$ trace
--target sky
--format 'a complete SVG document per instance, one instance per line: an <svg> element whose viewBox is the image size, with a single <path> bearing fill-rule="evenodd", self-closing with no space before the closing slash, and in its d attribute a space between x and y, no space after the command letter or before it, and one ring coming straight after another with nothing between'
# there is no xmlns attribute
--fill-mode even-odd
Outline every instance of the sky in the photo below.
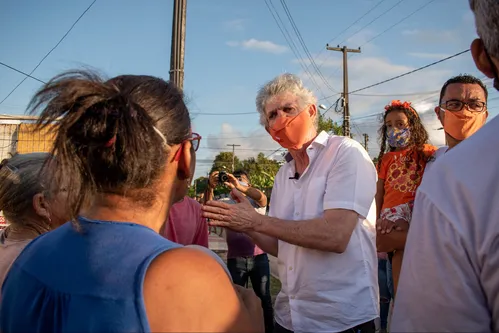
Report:
<svg viewBox="0 0 499 333"><path fill-rule="evenodd" d="M473 18L467 0L279 0L235 1L231 0L189 0L187 6L184 90L193 121L193 130L203 136L197 157L196 177L203 176L210 170L213 158L221 151L232 151L228 144L238 144L236 155L242 159L262 153L280 159L279 147L259 124L255 104L256 90L275 76L285 72L299 75L324 106L329 107L334 104L343 88L342 53L325 50L326 44L361 48L361 53L348 55L348 68L350 92L426 65L467 49L476 36ZM109 77L124 74L146 74L168 79L170 54L173 0L97 0L60 44L31 75L45 81L63 71L78 68L93 68ZM442 84L451 77L465 72L485 79L477 70L469 52L434 66L349 96L353 138L362 141L364 132L369 135L368 151L372 157L378 155L377 131L380 125L378 115L392 99L410 100L423 118L432 143L439 146L444 144L444 135L433 111ZM0 7L0 61L29 74L94 0L22 0L1 0ZM29 100L42 84L28 77L0 106L0 114L24 115ZM0 65L0 102L25 76ZM491 80L485 80L490 89L489 104L490 119L499 112L499 95L493 88ZM329 109L326 115L337 121L341 121L340 115Z"/></svg>

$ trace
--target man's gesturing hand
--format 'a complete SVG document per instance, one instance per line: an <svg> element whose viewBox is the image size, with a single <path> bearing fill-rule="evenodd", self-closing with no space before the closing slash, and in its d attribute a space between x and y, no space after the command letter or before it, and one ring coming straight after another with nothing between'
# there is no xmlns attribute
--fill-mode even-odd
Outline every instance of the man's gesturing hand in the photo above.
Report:
<svg viewBox="0 0 499 333"><path fill-rule="evenodd" d="M232 198L238 203L234 204L229 204L218 201L209 201L205 203L202 208L203 210L203 217L208 218L211 226L227 227L235 231L245 232L254 230L255 225L259 223L261 215L257 213L248 200L237 190L233 189L231 193Z"/></svg>

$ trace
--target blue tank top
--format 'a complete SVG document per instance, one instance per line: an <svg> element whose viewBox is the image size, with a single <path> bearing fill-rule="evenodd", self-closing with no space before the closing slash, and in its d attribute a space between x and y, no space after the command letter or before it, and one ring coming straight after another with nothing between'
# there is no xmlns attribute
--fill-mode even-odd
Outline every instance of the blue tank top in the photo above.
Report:
<svg viewBox="0 0 499 333"><path fill-rule="evenodd" d="M76 230L72 224L68 223L51 232L38 237L25 248L11 268L2 287L2 298L0 306L0 333L18 332L151 332L146 314L142 290L146 271L153 259L163 252L181 246L164 238L149 228L133 223L94 221L79 217L80 230Z"/></svg>

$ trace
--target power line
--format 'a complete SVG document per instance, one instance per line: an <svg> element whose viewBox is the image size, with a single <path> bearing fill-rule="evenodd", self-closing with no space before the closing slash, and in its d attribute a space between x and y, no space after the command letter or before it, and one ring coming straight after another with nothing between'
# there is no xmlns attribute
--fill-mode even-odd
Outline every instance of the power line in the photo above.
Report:
<svg viewBox="0 0 499 333"><path fill-rule="evenodd" d="M440 90L437 90L433 91L418 92L406 93L397 93L389 94L391 93L379 94L366 94L350 93L350 95L352 95L364 97L382 97L401 96L413 96L428 95L440 92Z"/></svg>
<svg viewBox="0 0 499 333"><path fill-rule="evenodd" d="M352 35L347 38L346 38L341 42L337 44L342 44L349 39L358 34L358 33L366 28L383 16L385 15L400 4L406 0L399 0L397 3L384 12L368 23L358 30Z"/></svg>
<svg viewBox="0 0 499 333"><path fill-rule="evenodd" d="M72 25L69 29L56 44L40 61L31 72L20 81L9 93L1 102L0 100L0 105L9 97L10 97L12 93L14 93L17 88L29 77L30 77L43 62L61 43L72 30L75 26L94 4L97 0L94 0L78 18Z"/></svg>
<svg viewBox="0 0 499 333"><path fill-rule="evenodd" d="M302 69L307 73L310 78L312 83L316 86L317 91L324 97L325 96L322 90L311 73L305 65L304 66L303 60L294 41L285 26L277 10L273 4L271 0L266 0L265 3L274 20L286 41L288 45L294 54L297 58ZM275 13L272 10L270 6L274 9ZM269 1L271 2L269 6ZM323 98L326 99L328 98Z"/></svg>
<svg viewBox="0 0 499 333"><path fill-rule="evenodd" d="M285 0L280 0L282 6L284 11L288 18L294 31L297 36L300 43L305 53L316 72L322 80L327 87L333 92L337 92L329 83L324 76L315 62L315 61L310 53L308 48L297 26L287 5Z"/></svg>
<svg viewBox="0 0 499 333"><path fill-rule="evenodd" d="M386 83L397 79L414 73L430 67L451 59L468 52L471 51L468 49L466 50L465 50L450 56L426 65L410 71L396 76L382 81L362 88L353 91L350 93L355 93ZM334 95L330 96L327 97L333 97Z"/></svg>
<svg viewBox="0 0 499 333"><path fill-rule="evenodd" d="M361 47L362 47L368 44L379 37L393 28L399 24L406 21L409 18L415 14L423 9L430 4L436 0L430 0L422 6L413 11L400 20L383 31L377 35L373 37L360 46ZM329 79L337 72L339 71L340 67L339 67L327 78ZM392 7L387 11L389 11L397 5L404 0L401 0ZM353 55L353 54L349 56L350 57L354 56ZM350 38L353 36L349 37Z"/></svg>
<svg viewBox="0 0 499 333"><path fill-rule="evenodd" d="M420 7L392 25L379 34L373 37L363 44L361 47L371 42L379 37L399 24L405 21L412 16L426 7L435 1L436 0L430 0L425 4Z"/></svg>
<svg viewBox="0 0 499 333"><path fill-rule="evenodd" d="M0 66L1 65L12 70L21 74L25 75L25 78L29 78L28 77L39 82L43 84L46 84L46 82L39 79L33 76L15 68L6 64L2 62L0 62Z"/></svg>
<svg viewBox="0 0 499 333"><path fill-rule="evenodd" d="M343 30L329 41L327 44L328 44L332 43L335 39L342 35L343 33L347 31L353 26L370 13L376 8L380 5L387 0L382 0L372 7L360 17L346 28ZM321 48L321 49L318 55L317 54L317 59L325 50L325 48ZM326 59L325 57L319 66L319 68L323 65Z"/></svg>

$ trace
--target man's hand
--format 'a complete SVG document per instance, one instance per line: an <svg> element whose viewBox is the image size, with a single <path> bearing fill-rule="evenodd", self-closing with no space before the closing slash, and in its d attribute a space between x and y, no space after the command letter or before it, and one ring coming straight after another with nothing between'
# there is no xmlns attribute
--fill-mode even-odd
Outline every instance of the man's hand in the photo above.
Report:
<svg viewBox="0 0 499 333"><path fill-rule="evenodd" d="M239 232L244 232L253 231L255 226L259 221L260 214L258 214L248 200L237 190L233 189L231 193L232 198L238 203L234 204L229 204L222 202L212 200L205 203L206 204L202 207L203 213L203 217L209 219L209 225L214 226L226 227Z"/></svg>
<svg viewBox="0 0 499 333"><path fill-rule="evenodd" d="M258 332L265 332L264 318L263 313L263 309L261 304L261 300L257 297L254 291L235 284L234 283L234 288L240 299L245 306L249 313L251 318L254 322L256 327L258 327Z"/></svg>
<svg viewBox="0 0 499 333"><path fill-rule="evenodd" d="M219 171L215 171L210 174L209 179L208 186L212 189L214 189L217 185L218 183Z"/></svg>

